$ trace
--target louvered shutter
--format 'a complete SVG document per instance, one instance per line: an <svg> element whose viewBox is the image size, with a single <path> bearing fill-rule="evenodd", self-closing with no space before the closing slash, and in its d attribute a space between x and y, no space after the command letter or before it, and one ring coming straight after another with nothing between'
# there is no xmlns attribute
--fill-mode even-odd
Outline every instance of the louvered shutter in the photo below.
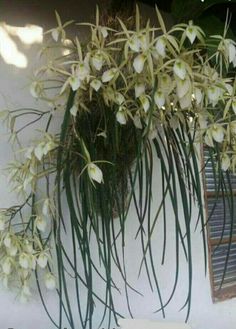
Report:
<svg viewBox="0 0 236 329"><path fill-rule="evenodd" d="M209 259L212 289L212 293L214 300L224 299L230 297L236 296L236 193L236 175L224 173L221 177L215 170L214 172L211 161L206 161L209 157L207 150L204 150L204 157L206 164L204 172L205 180L205 198L207 214L209 217L208 226L209 248L210 252ZM223 189L224 187L224 193L217 192L219 183ZM232 187L232 193L230 193L230 184Z"/></svg>

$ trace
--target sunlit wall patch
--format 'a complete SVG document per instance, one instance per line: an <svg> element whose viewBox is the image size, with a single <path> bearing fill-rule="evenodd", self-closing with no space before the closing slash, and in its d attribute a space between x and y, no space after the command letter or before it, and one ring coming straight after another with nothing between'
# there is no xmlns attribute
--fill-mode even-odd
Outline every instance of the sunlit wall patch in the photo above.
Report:
<svg viewBox="0 0 236 329"><path fill-rule="evenodd" d="M27 25L23 27L12 26L5 23L0 23L0 56L4 59L5 63L13 65L19 68L27 68L28 62L26 55L18 49L17 42L14 40L16 36L19 40L19 41L25 44L30 45L37 43L42 43L43 37L43 31L42 27L34 25Z"/></svg>

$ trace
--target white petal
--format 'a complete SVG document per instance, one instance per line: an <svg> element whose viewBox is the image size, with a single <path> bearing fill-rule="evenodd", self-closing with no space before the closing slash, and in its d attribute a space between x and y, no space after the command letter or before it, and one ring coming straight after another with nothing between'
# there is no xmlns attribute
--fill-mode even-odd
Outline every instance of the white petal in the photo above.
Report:
<svg viewBox="0 0 236 329"><path fill-rule="evenodd" d="M48 272L45 276L44 279L45 285L47 289L52 290L56 288L56 280L53 274Z"/></svg>
<svg viewBox="0 0 236 329"><path fill-rule="evenodd" d="M173 83L169 75L168 74L164 74L162 75L161 75L159 79L160 89L166 94L168 94L172 91L173 87Z"/></svg>
<svg viewBox="0 0 236 329"><path fill-rule="evenodd" d="M228 48L229 56L229 61L231 64L234 60L236 56L236 49L234 45L234 43L233 45L230 41Z"/></svg>
<svg viewBox="0 0 236 329"><path fill-rule="evenodd" d="M99 80L95 79L90 82L90 86L96 91L97 91L101 88L102 84L103 83Z"/></svg>
<svg viewBox="0 0 236 329"><path fill-rule="evenodd" d="M108 34L107 28L105 27L101 27L101 31L103 38L107 38Z"/></svg>
<svg viewBox="0 0 236 329"><path fill-rule="evenodd" d="M161 38L158 38L155 46L158 54L164 58L166 55L166 44L164 39L162 38L164 37L159 37Z"/></svg>
<svg viewBox="0 0 236 329"><path fill-rule="evenodd" d="M203 95L202 94L201 90L199 88L195 88L194 91L194 95L196 102L197 106L198 105L201 103Z"/></svg>
<svg viewBox="0 0 236 329"><path fill-rule="evenodd" d="M148 44L147 36L146 35L143 35L139 36L139 37L141 49L145 52L147 50L148 50L149 45Z"/></svg>
<svg viewBox="0 0 236 329"><path fill-rule="evenodd" d="M78 76L74 76L72 75L69 79L69 83L73 91L74 91L78 90L81 84L81 81Z"/></svg>
<svg viewBox="0 0 236 329"><path fill-rule="evenodd" d="M193 26L189 26L186 30L186 35L190 41L191 43L192 45L197 35L197 32L195 27Z"/></svg>
<svg viewBox="0 0 236 329"><path fill-rule="evenodd" d="M78 110L78 105L74 104L71 108L70 111L71 115L75 117L76 117Z"/></svg>
<svg viewBox="0 0 236 329"><path fill-rule="evenodd" d="M158 107L158 108L162 108L160 107L164 106L165 102L165 96L163 92L161 91L156 91L154 95L154 99L155 103Z"/></svg>
<svg viewBox="0 0 236 329"><path fill-rule="evenodd" d="M104 61L102 55L99 53L97 53L91 58L92 64L96 70L100 71L103 65Z"/></svg>
<svg viewBox="0 0 236 329"><path fill-rule="evenodd" d="M40 253L37 259L37 264L38 264L40 268L45 268L47 265L48 261L48 257L46 253L42 252L43 253Z"/></svg>
<svg viewBox="0 0 236 329"><path fill-rule="evenodd" d="M210 103L214 106L216 105L219 100L219 99L221 95L220 88L219 88L216 86L212 86L208 88L207 93L208 99Z"/></svg>
<svg viewBox="0 0 236 329"><path fill-rule="evenodd" d="M53 29L51 33L52 37L54 40L55 41L57 42L59 38L59 32L58 28L54 28L56 29Z"/></svg>
<svg viewBox="0 0 236 329"><path fill-rule="evenodd" d="M22 268L27 269L30 267L30 262L29 255L25 253L21 253L23 254L20 254L19 259L19 263Z"/></svg>
<svg viewBox="0 0 236 329"><path fill-rule="evenodd" d="M211 147L214 147L214 145L211 132L210 129L208 129L206 134L204 140L206 144L207 145Z"/></svg>
<svg viewBox="0 0 236 329"><path fill-rule="evenodd" d="M44 142L39 143L36 147L35 146L34 153L35 155L38 160L41 161L44 154L44 146L45 146Z"/></svg>
<svg viewBox="0 0 236 329"><path fill-rule="evenodd" d="M88 166L88 174L91 180L93 180L99 183L101 183L103 180L103 174L101 170L97 165L93 163L89 163Z"/></svg>
<svg viewBox="0 0 236 329"><path fill-rule="evenodd" d="M125 125L126 123L126 118L125 111L121 109L120 108L116 114L116 119L121 125Z"/></svg>
<svg viewBox="0 0 236 329"><path fill-rule="evenodd" d="M148 97L144 95L141 95L139 98L140 101L145 112L147 112L149 110L150 104Z"/></svg>
<svg viewBox="0 0 236 329"><path fill-rule="evenodd" d="M139 52L140 50L140 41L139 39L135 34L129 41L128 43L131 50L135 52Z"/></svg>
<svg viewBox="0 0 236 329"><path fill-rule="evenodd" d="M191 85L190 79L188 77L184 79L183 80L178 78L176 79L177 81L177 94L179 98L181 98L187 94L190 89Z"/></svg>
<svg viewBox="0 0 236 329"><path fill-rule="evenodd" d="M217 124L214 124L211 128L211 133L213 138L216 142L221 143L224 139L224 130L221 125Z"/></svg>
<svg viewBox="0 0 236 329"><path fill-rule="evenodd" d="M144 65L146 59L144 55L142 54L139 55L134 59L133 66L135 70L137 73L141 73L143 71Z"/></svg>
<svg viewBox="0 0 236 329"><path fill-rule="evenodd" d="M181 60L176 60L174 65L173 70L174 72L177 76L178 77L183 80L184 78L185 80L186 74L186 70L185 63Z"/></svg>
<svg viewBox="0 0 236 329"><path fill-rule="evenodd" d="M123 95L119 92L116 92L114 98L115 96L115 101L118 105L122 105L120 104L124 103L125 99Z"/></svg>
<svg viewBox="0 0 236 329"><path fill-rule="evenodd" d="M117 70L113 68L111 69L110 69L104 72L102 76L102 81L103 83L108 82L113 79L117 71Z"/></svg>
<svg viewBox="0 0 236 329"><path fill-rule="evenodd" d="M225 153L224 153L221 158L221 169L225 171L230 167L230 160L229 156Z"/></svg>
<svg viewBox="0 0 236 329"><path fill-rule="evenodd" d="M42 232L45 232L47 226L47 222L44 217L40 216L37 216L35 220L35 223L38 230Z"/></svg>
<svg viewBox="0 0 236 329"><path fill-rule="evenodd" d="M145 93L145 85L142 83L139 83L135 84L135 97L137 98L143 94Z"/></svg>
<svg viewBox="0 0 236 329"><path fill-rule="evenodd" d="M79 80L83 81L84 79L89 77L90 71L88 66L83 63L82 63L78 64L78 65L76 69L76 74L75 72L76 76L80 79Z"/></svg>

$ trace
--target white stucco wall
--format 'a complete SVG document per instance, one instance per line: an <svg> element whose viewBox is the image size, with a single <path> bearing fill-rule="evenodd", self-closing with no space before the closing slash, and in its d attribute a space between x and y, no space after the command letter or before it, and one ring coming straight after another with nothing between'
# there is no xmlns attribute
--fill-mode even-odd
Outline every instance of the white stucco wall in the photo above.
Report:
<svg viewBox="0 0 236 329"><path fill-rule="evenodd" d="M232 329L236 327L236 299L214 304L212 303L208 273L204 276L204 265L201 235L198 231L193 234L192 246L194 263L194 272L192 300L192 306L189 323L193 329ZM15 108L24 106L35 105L29 94L28 88L37 57L35 56L37 46L30 48L19 43L20 48L26 55L30 65L25 69L20 69L6 64L0 57L0 108ZM139 242L134 241L135 229L135 213L131 210L127 225L127 249L126 253L127 273L135 287L143 293L143 298L131 293L131 305L134 318L147 318L155 320L162 320L161 314L152 313L159 306L155 296L151 292L144 274L138 280L136 276L138 268L139 248ZM19 329L54 329L44 311L38 297L34 295L30 303L22 305L18 301L14 292L0 290L0 329L10 328ZM171 224L172 214L168 214L169 221L168 234L173 237L168 240L165 266L158 266L158 273L164 297L168 297L174 278L173 258L174 254L174 232ZM166 321L185 321L185 311L178 311L183 304L186 293L187 272L184 258L182 256L180 277L175 297L166 310ZM16 12L12 6L11 10L6 4L5 13L1 8L1 19L10 24L24 25L28 19L30 23L40 23L40 17L35 18L33 12ZM12 157L11 148L5 135L5 128L0 125L0 167L4 167ZM14 200L14 195L10 193L8 182L1 171L0 176L0 207L8 207ZM84 1L79 1L77 19L85 20L93 11L93 6L90 1L90 6ZM56 314L57 310L56 300L53 293L47 293L47 301L52 313ZM156 253L160 252L162 244L161 222L159 225L160 231L157 236L155 246ZM123 296L117 295L116 302L120 310L126 312ZM46 13L42 18L42 26L49 26L53 16ZM156 180L156 195L158 196L160 184Z"/></svg>

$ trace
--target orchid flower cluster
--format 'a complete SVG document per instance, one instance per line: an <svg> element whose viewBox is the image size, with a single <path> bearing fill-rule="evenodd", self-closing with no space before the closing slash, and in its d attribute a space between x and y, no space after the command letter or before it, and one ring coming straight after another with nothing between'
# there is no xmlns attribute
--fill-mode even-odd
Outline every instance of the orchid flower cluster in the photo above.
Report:
<svg viewBox="0 0 236 329"><path fill-rule="evenodd" d="M191 134L194 143L202 143L208 147L219 149L221 169L226 170L230 169L235 170L236 162L236 114L235 77L228 73L236 66L236 43L227 37L227 27L222 35L205 36L205 32L191 21L187 24L177 24L168 31L157 8L157 26L151 26L149 20L143 28L137 7L135 26L131 29L119 18L119 30L100 24L98 9L95 24L83 23L91 30L86 42L77 37L69 39L66 33L66 28L72 21L63 25L57 13L58 26L46 33L51 36L50 42L42 51L42 55L46 55L46 63L35 72L35 77L30 87L31 95L45 104L46 110L30 110L37 118L26 125L23 130L30 129L35 123L43 118L48 117L46 126L41 138L33 142L27 147L20 147L19 159L9 165L10 180L15 190L25 198L24 205L1 210L0 225L0 264L3 283L7 286L13 275L17 275L21 286L22 299L30 295L29 281L33 272L37 272L39 268L46 273L45 282L48 288L56 288L55 277L52 272L52 265L50 253L50 241L52 230L58 238L57 226L61 216L55 201L55 195L60 189L61 172L63 165L67 166L64 177L74 171L78 180L85 177L90 184L86 192L92 195L91 191L106 183L106 176L103 168L112 167L114 163L108 158L96 158L96 143L109 145L110 128L119 136L133 128L143 140L153 141L164 135L167 128L176 131L180 128ZM86 144L86 130L83 136L79 124L84 116L100 116L90 146ZM22 129L14 127L18 116L26 113L25 108L22 112L14 111L4 113L16 142ZM50 132L51 121L58 120L56 112L66 115L60 132ZM69 160L73 154L75 161L65 165L67 157L62 158L63 150L67 150ZM54 187L43 191L44 181ZM68 123L68 138L65 138L65 122ZM66 102L73 95L73 102ZM78 165L80 158L84 166ZM76 233L80 230L81 226L77 226ZM70 190L68 199L71 204ZM24 216L30 210L30 215ZM99 126L100 121L105 123ZM110 124L112 118L114 125ZM57 177L52 176L58 172ZM76 149L78 143L80 147Z"/></svg>
<svg viewBox="0 0 236 329"><path fill-rule="evenodd" d="M60 45L65 56L51 59L48 64L37 71L36 79L31 86L31 93L33 97L49 101L45 91L49 76L53 75L61 86L51 102L68 95L70 89L77 93L74 102L70 110L71 115L76 122L80 112L90 111L89 104L99 98L113 113L119 125L123 126L130 122L138 129L143 130L152 138L156 136L156 132L171 124L174 128L178 126L179 122L185 120L194 127L196 133L196 141L201 141L212 148L216 142L221 148L222 167L225 171L230 168L234 170L236 161L235 153L236 147L235 143L236 123L235 117L236 111L235 79L224 74L230 68L236 66L236 42L226 37L226 29L223 36L215 35L210 37L212 41L217 41L218 45L212 55L208 56L206 38L203 30L191 21L187 24L179 24L167 31L161 16L157 9L157 15L159 27L151 27L149 21L144 28L140 27L139 13L137 8L136 27L130 31L120 19L120 31L99 24L99 13L95 24L85 24L90 27L91 33L89 41L83 46L77 36L74 41L67 39L65 30L57 14L59 28L50 30L56 45ZM102 173L94 162L88 164L87 168L90 178L102 183ZM98 132L106 139L106 130Z"/></svg>

